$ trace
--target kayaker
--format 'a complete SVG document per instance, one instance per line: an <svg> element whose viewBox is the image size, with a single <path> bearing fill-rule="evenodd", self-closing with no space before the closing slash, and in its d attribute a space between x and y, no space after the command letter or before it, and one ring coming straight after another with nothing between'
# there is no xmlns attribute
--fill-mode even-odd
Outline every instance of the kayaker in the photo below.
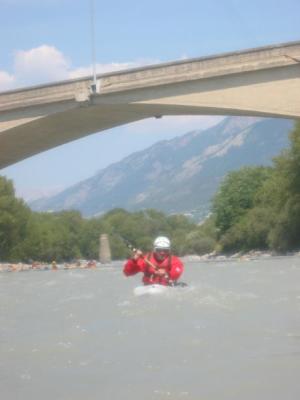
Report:
<svg viewBox="0 0 300 400"><path fill-rule="evenodd" d="M152 252L144 254L139 250L135 250L133 256L125 263L123 271L126 276L131 276L140 272L143 273L143 281L144 285L157 284L168 286L176 285L177 281L182 274L184 269L183 264L179 258L171 254L171 244L169 239L164 236L159 236L154 240Z"/></svg>

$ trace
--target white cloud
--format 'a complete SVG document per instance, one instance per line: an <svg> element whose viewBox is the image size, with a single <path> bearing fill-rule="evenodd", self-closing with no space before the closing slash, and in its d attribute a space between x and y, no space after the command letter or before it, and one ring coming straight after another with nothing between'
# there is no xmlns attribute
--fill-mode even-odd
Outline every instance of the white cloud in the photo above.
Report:
<svg viewBox="0 0 300 400"><path fill-rule="evenodd" d="M68 78L68 71L70 67L70 63L64 55L58 50L54 46L43 45L42 46L26 51L20 50L15 53L14 71L17 83L32 85L33 84L41 83L66 79Z"/></svg>
<svg viewBox="0 0 300 400"><path fill-rule="evenodd" d="M0 90L5 91L5 90L9 90L13 88L15 84L15 77L12 75L11 75L5 71L0 71Z"/></svg>

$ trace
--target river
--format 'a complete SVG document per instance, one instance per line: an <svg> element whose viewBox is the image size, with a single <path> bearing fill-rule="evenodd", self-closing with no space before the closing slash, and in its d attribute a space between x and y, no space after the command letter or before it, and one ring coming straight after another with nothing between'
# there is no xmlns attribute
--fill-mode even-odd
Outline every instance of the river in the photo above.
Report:
<svg viewBox="0 0 300 400"><path fill-rule="evenodd" d="M187 262L183 280L191 285L186 289L174 289L165 294L137 297L133 296L133 289L140 283L140 277L124 278L120 262L93 270L78 270L7 272L0 274L0 384L1 398L7 400L115 400L157 400L167 399L220 400L248 399L281 400L298 400L300 395L300 257L279 257L244 261L206 262Z"/></svg>

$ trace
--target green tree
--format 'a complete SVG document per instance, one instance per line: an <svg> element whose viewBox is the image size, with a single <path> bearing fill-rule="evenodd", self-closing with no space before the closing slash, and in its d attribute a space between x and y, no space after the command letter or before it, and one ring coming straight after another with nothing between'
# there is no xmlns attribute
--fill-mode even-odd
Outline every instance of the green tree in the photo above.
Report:
<svg viewBox="0 0 300 400"><path fill-rule="evenodd" d="M0 256L1 260L9 260L13 261L18 259L22 252L20 244L26 238L28 222L32 213L22 200L15 198L15 194L12 182L3 177L0 176Z"/></svg>
<svg viewBox="0 0 300 400"><path fill-rule="evenodd" d="M281 155L274 159L274 167L272 175L262 188L258 194L257 199L258 204L268 208L269 212L273 217L273 222L270 226L268 237L268 244L273 249L281 251L285 251L295 249L300 247L300 177L300 123L298 122L290 135L291 144L290 148L282 152Z"/></svg>
<svg viewBox="0 0 300 400"><path fill-rule="evenodd" d="M222 250L226 252L239 251L247 251L253 249L258 249L263 250L269 248L268 236L274 220L274 217L269 208L255 207L249 210L238 222L225 232L225 234L221 237L220 242Z"/></svg>
<svg viewBox="0 0 300 400"><path fill-rule="evenodd" d="M266 180L270 175L271 172L270 168L262 167L245 167L238 171L230 172L225 178L213 200L213 204L212 209L215 220L216 227L219 229L220 237L235 224L245 215L247 211L253 207L256 194Z"/></svg>

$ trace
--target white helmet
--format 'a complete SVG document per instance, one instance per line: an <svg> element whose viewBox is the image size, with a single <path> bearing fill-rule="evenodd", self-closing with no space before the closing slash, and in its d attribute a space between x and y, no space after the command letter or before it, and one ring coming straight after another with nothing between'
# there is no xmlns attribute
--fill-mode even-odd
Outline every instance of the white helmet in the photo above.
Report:
<svg viewBox="0 0 300 400"><path fill-rule="evenodd" d="M166 237L162 236L159 236L154 240L153 245L154 249L165 249L169 250L171 246L170 240Z"/></svg>

